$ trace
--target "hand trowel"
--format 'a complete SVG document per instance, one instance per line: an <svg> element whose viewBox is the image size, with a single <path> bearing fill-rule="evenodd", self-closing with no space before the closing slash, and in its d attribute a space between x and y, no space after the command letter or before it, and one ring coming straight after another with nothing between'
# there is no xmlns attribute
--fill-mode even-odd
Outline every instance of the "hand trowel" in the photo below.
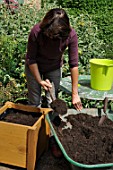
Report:
<svg viewBox="0 0 113 170"><path fill-rule="evenodd" d="M53 82L52 84L52 88L48 88L50 89L48 90L51 98L52 100L51 105L50 103L51 108L55 111L50 115L49 114L51 121L54 121L54 123L59 124L60 124L61 118L62 120L62 115L66 114L67 113L67 109L68 109L65 101L61 99L56 98L55 93L55 88Z"/></svg>
<svg viewBox="0 0 113 170"><path fill-rule="evenodd" d="M107 115L107 111L106 113L108 102L108 98L106 97L104 101L104 106L103 110L105 114L106 115L102 115L99 121L98 125L101 126L105 120L108 116Z"/></svg>

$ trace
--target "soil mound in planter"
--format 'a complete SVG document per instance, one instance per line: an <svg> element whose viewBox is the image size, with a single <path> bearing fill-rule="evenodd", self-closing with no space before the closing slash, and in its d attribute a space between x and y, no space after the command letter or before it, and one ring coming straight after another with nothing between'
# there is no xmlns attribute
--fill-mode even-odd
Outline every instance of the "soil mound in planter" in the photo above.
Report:
<svg viewBox="0 0 113 170"><path fill-rule="evenodd" d="M7 109L5 115L4 113L1 120L7 122L19 124L30 126L33 126L34 124L39 118L42 114L42 113L30 112L14 109Z"/></svg>
<svg viewBox="0 0 113 170"><path fill-rule="evenodd" d="M113 163L113 122L107 118L101 126L98 126L99 118L100 117L95 117L82 113L84 114L70 115L67 117L67 121L71 123L72 127L71 129L69 128L65 129L66 123L64 126L64 122L61 123L59 127L57 127L53 125L57 134L57 135L63 146L68 156L76 162L92 165L93 164L109 163Z"/></svg>

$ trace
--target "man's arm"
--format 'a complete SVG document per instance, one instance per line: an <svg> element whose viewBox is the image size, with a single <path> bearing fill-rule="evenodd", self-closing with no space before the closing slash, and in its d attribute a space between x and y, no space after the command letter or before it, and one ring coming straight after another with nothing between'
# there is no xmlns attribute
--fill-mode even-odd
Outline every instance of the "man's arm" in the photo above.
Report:
<svg viewBox="0 0 113 170"><path fill-rule="evenodd" d="M80 98L78 94L78 75L79 75L78 71L78 67L74 67L70 69L71 73L72 87L72 103L76 109L80 111L82 108L82 104Z"/></svg>
<svg viewBox="0 0 113 170"><path fill-rule="evenodd" d="M47 89L52 87L52 86L49 80L47 78L45 81L41 79L40 73L39 72L38 65L36 64L32 64L30 65L29 66L30 70L35 78L38 84L39 83L45 90L49 90Z"/></svg>

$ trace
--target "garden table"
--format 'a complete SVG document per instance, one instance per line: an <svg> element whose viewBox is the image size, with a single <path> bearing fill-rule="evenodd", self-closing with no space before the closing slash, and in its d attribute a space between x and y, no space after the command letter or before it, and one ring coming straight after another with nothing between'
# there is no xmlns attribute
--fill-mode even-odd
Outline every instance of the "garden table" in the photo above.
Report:
<svg viewBox="0 0 113 170"><path fill-rule="evenodd" d="M112 90L105 91L95 90L91 88L90 84L91 76L89 75L79 75L78 88L79 96L82 98L92 100L101 100L105 101L104 100L107 96L108 100L113 100L113 85L111 89ZM68 94L71 94L72 90L71 80L71 76L67 76L67 77L61 79L60 84L60 89Z"/></svg>

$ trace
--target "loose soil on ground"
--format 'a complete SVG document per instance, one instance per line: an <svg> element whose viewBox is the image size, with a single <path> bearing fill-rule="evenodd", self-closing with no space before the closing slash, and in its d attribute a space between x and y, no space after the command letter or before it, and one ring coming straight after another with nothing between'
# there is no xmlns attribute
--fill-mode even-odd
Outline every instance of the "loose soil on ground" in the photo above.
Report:
<svg viewBox="0 0 113 170"><path fill-rule="evenodd" d="M66 152L68 156L76 162L92 165L93 164L109 163L113 163L113 122L109 119L105 119L105 120L101 126L98 126L99 118L100 117L94 117L90 115L86 114L82 113L84 114L70 115L68 115L67 120L72 126L72 128L64 128L66 127L66 123L62 122L61 123L59 127L57 127L53 125L58 137Z"/></svg>
<svg viewBox="0 0 113 170"><path fill-rule="evenodd" d="M71 170L69 163L64 157L59 158L55 158L52 154L50 148L48 151L43 154L37 164L37 166L35 170Z"/></svg>

